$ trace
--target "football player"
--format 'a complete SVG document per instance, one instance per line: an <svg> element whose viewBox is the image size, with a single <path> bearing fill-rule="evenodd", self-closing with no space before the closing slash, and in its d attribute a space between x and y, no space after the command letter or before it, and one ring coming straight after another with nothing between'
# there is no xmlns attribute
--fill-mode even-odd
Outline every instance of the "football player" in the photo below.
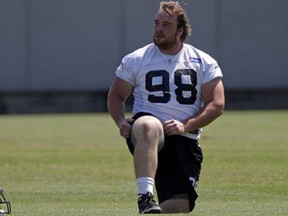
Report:
<svg viewBox="0 0 288 216"><path fill-rule="evenodd" d="M126 139L130 151L134 159L134 166L138 189L138 207L140 213L187 213L193 210L198 195L196 191L201 169L202 157L202 151L198 141L201 135L203 127L209 124L222 114L224 109L224 89L222 81L222 72L216 61L209 55L185 42L191 31L189 21L185 11L178 2L170 1L162 1L154 21L153 42L125 56L116 71L116 76L109 91L107 104L109 112L120 130L120 135ZM132 92L134 97L133 112L133 118L125 117L125 101ZM159 204L154 199L154 187L156 188Z"/></svg>

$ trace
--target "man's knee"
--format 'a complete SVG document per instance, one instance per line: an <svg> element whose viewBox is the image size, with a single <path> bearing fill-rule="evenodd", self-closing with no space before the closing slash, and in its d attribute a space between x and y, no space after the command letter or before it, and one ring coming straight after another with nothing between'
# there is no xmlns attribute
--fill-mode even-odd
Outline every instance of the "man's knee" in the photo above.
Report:
<svg viewBox="0 0 288 216"><path fill-rule="evenodd" d="M134 145L139 141L143 141L154 140L159 145L163 145L164 139L164 132L163 127L161 121L156 118L152 116L143 116L135 120L132 127L131 136L131 140Z"/></svg>
<svg viewBox="0 0 288 216"><path fill-rule="evenodd" d="M135 120L135 122L133 124L133 128L136 130L140 128L144 129L145 130L153 129L158 128L163 128L162 124L160 120L153 116L145 115L147 116L142 116Z"/></svg>

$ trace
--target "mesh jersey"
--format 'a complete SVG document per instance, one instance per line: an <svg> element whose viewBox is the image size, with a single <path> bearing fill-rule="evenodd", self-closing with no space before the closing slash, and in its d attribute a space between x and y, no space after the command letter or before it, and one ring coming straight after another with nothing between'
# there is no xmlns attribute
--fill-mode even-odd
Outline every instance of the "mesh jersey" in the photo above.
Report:
<svg viewBox="0 0 288 216"><path fill-rule="evenodd" d="M134 98L133 113L144 112L151 113L162 121L170 119L175 119L181 121L186 119L196 114L200 109L203 102L201 96L201 85L219 77L223 76L220 68L217 63L212 57L190 45L184 43L181 50L175 55L166 55L162 53L157 46L152 43L129 54L124 57L120 65L117 69L116 74L118 77L134 86L133 94Z"/></svg>

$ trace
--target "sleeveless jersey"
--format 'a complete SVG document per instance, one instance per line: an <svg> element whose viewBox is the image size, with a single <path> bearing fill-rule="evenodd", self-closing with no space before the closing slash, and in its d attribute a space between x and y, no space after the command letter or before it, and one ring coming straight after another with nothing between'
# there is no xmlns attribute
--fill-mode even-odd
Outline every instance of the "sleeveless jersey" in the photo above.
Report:
<svg viewBox="0 0 288 216"><path fill-rule="evenodd" d="M200 50L188 44L184 44L181 50L175 55L166 55L162 53L156 45L152 43L129 54L124 57L120 65L117 69L116 74L119 78L134 86L133 96L134 94L133 114L140 112L147 112L152 114L161 121L165 121L171 119L182 121L196 114L201 109L203 102L201 96L201 85L223 76L220 68L217 63L212 57ZM200 133L197 137L192 137L199 139Z"/></svg>

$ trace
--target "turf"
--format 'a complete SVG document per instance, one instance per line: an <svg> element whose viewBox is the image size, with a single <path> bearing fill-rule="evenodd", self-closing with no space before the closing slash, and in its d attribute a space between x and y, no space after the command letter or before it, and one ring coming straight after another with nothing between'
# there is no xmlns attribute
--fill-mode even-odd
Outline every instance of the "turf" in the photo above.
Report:
<svg viewBox="0 0 288 216"><path fill-rule="evenodd" d="M36 115L0 115L0 184L12 205L12 215L58 216L73 215L137 215L136 197L136 186L133 172L132 159L122 138L118 135L118 131L113 122L107 114L58 114ZM226 111L226 113L211 125L205 128L201 143L204 153L204 159L201 179L198 188L199 196L196 207L191 215L200 216L221 216L288 215L288 132L288 111Z"/></svg>

